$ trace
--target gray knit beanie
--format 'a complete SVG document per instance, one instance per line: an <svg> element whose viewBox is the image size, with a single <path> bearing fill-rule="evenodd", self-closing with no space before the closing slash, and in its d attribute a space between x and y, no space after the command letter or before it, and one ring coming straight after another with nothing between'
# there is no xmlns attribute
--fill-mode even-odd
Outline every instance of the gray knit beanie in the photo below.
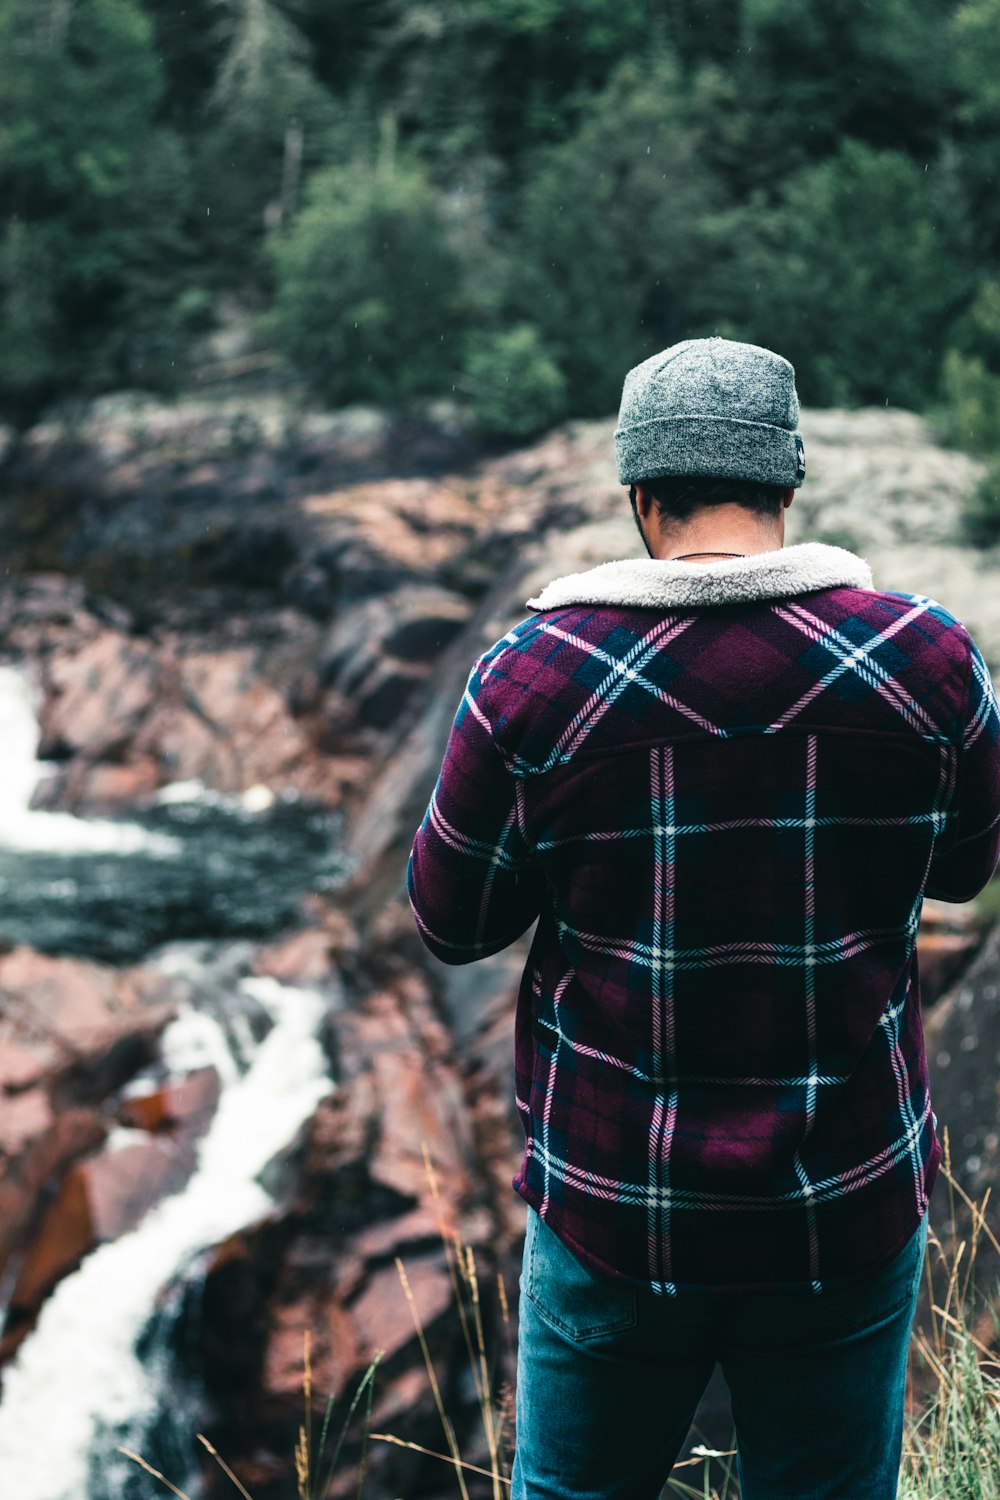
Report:
<svg viewBox="0 0 1000 1500"><path fill-rule="evenodd" d="M799 488L805 476L804 445L796 427L800 410L790 362L760 346L714 337L681 341L630 369L625 379L615 441L620 482L626 484L660 475L699 475Z"/></svg>

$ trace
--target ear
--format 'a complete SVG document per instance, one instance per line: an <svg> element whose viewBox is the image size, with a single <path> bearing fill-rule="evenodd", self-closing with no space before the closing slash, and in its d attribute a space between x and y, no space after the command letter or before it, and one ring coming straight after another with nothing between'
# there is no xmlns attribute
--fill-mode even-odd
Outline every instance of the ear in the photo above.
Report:
<svg viewBox="0 0 1000 1500"><path fill-rule="evenodd" d="M795 499L796 491L794 487L789 487L785 492L783 500L783 507L787 510Z"/></svg>
<svg viewBox="0 0 1000 1500"><path fill-rule="evenodd" d="M640 481L634 484L635 498L635 507L641 519L648 520L654 505L653 497L649 488Z"/></svg>

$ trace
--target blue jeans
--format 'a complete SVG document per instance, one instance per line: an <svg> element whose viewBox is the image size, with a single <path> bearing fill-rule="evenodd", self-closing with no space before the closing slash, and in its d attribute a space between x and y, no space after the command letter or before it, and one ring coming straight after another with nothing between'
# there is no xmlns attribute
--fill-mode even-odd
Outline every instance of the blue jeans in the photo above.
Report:
<svg viewBox="0 0 1000 1500"><path fill-rule="evenodd" d="M517 1401L517 1445L510 1500L655 1500L684 1444L695 1410L718 1361L729 1388L736 1431L741 1500L895 1500L900 1462L908 1345L926 1243L926 1220L889 1266L852 1288L821 1294L766 1293L666 1298L589 1272L532 1210L529 1214L521 1287Z"/></svg>

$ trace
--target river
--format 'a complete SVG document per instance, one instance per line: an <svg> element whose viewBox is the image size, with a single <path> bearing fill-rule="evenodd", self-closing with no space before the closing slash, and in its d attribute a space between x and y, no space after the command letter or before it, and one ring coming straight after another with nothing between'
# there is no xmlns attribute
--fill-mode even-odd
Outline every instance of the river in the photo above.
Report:
<svg viewBox="0 0 1000 1500"><path fill-rule="evenodd" d="M179 1079L198 1068L214 1066L221 1082L221 1098L187 1185L152 1209L133 1232L95 1249L46 1301L37 1325L5 1372L0 1406L0 1495L26 1500L121 1500L126 1493L148 1494L152 1479L136 1488L115 1449L121 1441L141 1448L167 1415L180 1422L164 1338L148 1337L152 1319L164 1319L164 1291L196 1275L204 1251L266 1212L272 1200L259 1179L264 1168L294 1137L332 1085L317 1034L330 995L244 973L249 942L291 923L302 895L337 881L345 868L336 846L336 824L327 814L274 799L261 788L243 798L222 798L192 783L174 786L126 819L89 820L31 809L31 798L47 769L36 760L37 730L29 687L17 671L0 667L0 934L49 952L151 964L178 978L190 998L165 1032L155 1079ZM136 1133L118 1129L103 1149L121 1150Z"/></svg>

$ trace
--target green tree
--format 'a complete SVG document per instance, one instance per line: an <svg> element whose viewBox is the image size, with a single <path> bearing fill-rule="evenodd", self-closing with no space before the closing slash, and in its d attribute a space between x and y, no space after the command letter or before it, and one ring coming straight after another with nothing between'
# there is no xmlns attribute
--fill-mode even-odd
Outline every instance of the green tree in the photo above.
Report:
<svg viewBox="0 0 1000 1500"><path fill-rule="evenodd" d="M918 409L935 395L948 326L968 294L967 278L953 264L947 242L938 228L925 174L907 157L847 141L836 155L795 175L773 205L760 194L714 224L715 244L701 283L701 318L722 331L770 345L794 361L803 398L813 404L889 403Z"/></svg>
<svg viewBox="0 0 1000 1500"><path fill-rule="evenodd" d="M450 390L456 378L458 321L462 302L462 266L448 246L437 200L424 172L415 162L396 160L392 151L384 148L374 170L366 161L323 169L309 184L306 201L289 232L273 240L277 287L273 324L276 339L314 387L333 403L361 400L395 402L417 394Z"/></svg>
<svg viewBox="0 0 1000 1500"><path fill-rule="evenodd" d="M304 173L326 160L336 113L333 102L312 74L309 46L300 29L269 0L212 0L216 23L211 36L219 58L211 86L203 101L193 147L194 175L202 217L199 236L210 281L251 293L267 282L268 266L262 254L267 229L278 227L294 214Z"/></svg>
<svg viewBox="0 0 1000 1500"><path fill-rule="evenodd" d="M0 335L6 348L18 345L17 356L0 364L0 397L9 409L27 413L49 396L63 389L93 389L117 381L136 383L163 376L176 349L178 284L183 275L184 161L176 138L156 123L162 81L146 16L133 0L5 0L0 19L0 193L7 215L0 266Z"/></svg>
<svg viewBox="0 0 1000 1500"><path fill-rule="evenodd" d="M873 146L902 150L919 157L922 164L933 156L940 137L947 107L951 44L948 27L948 7L933 0L743 0L732 74L757 123L756 152L747 159L773 174L831 155L846 135Z"/></svg>
<svg viewBox="0 0 1000 1500"><path fill-rule="evenodd" d="M954 65L953 75L957 93L954 129L959 145L959 169L968 189L966 203L971 228L979 254L985 263L995 262L1000 252L1000 194L998 190L998 162L1000 158L1000 0L966 0L955 12L952 30Z"/></svg>
<svg viewBox="0 0 1000 1500"><path fill-rule="evenodd" d="M503 438L524 439L554 424L565 412L565 378L546 350L538 330L530 324L520 324L508 329L478 333L471 338L465 361L464 391L468 395L473 415L482 432Z"/></svg>
<svg viewBox="0 0 1000 1500"><path fill-rule="evenodd" d="M509 305L515 316L536 324L566 380L571 410L580 414L604 414L617 406L623 369L684 332L691 286L702 275L703 234L720 206L719 188L699 161L700 136L688 121L680 66L669 52L641 65L625 63L586 110L579 129L568 141L541 154L524 188L510 262Z"/></svg>

